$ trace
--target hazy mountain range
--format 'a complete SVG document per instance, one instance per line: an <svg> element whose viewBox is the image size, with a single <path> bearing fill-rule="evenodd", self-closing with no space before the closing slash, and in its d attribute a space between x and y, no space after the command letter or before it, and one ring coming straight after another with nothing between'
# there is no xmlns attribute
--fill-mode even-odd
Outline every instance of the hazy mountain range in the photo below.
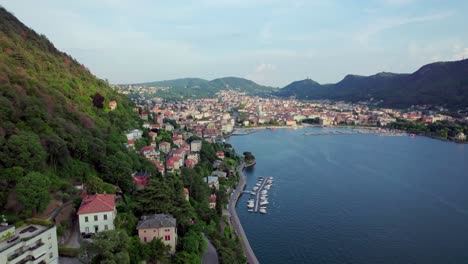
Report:
<svg viewBox="0 0 468 264"><path fill-rule="evenodd" d="M261 85L243 78L231 77L220 78L210 81L198 78L188 78L142 83L137 85L168 87L174 88L169 92L173 95L188 97L195 95L210 96L221 90L236 89L251 95L290 97L309 100L318 99L327 99L353 102L374 100L381 106L392 107L406 107L417 104L422 105L427 104L444 106L452 108L468 107L468 59L458 61L433 63L423 66L415 72L410 74L402 74L383 72L370 76L346 75L344 79L334 84L320 84L310 79L295 81L281 89Z"/></svg>
<svg viewBox="0 0 468 264"><path fill-rule="evenodd" d="M347 75L344 79L337 83L333 84L326 84L322 85L314 81L309 79L293 82L275 93L275 95L285 97L294 96L300 99L325 99L349 101L353 102L370 100L381 101L380 106L399 107L406 107L411 105L420 104L443 105L450 108L463 107L468 107L468 59L450 62L439 62L426 65L415 72L410 74L400 74L383 72L370 76Z"/></svg>

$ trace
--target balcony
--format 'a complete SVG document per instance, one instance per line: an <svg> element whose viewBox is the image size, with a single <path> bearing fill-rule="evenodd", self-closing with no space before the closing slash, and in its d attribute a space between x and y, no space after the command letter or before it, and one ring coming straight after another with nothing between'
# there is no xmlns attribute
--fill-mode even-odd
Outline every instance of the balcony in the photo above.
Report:
<svg viewBox="0 0 468 264"><path fill-rule="evenodd" d="M20 252L15 253L8 258L9 263L14 264L24 264L29 262L27 261L31 261L37 259L42 256L46 254L47 250L44 246L45 245L42 241L28 248L24 248L24 247L20 249Z"/></svg>
<svg viewBox="0 0 468 264"><path fill-rule="evenodd" d="M46 254L44 254L40 256L39 257L34 259L33 262L34 264L45 263L46 258Z"/></svg>
<svg viewBox="0 0 468 264"><path fill-rule="evenodd" d="M29 248L29 252L30 251L33 258L37 259L38 257L47 253L47 250L44 243L42 242L41 242Z"/></svg>
<svg viewBox="0 0 468 264"><path fill-rule="evenodd" d="M28 251L26 250L18 252L17 252L12 255L9 257L8 258L9 263L13 263L11 264L17 263L21 260L25 258L28 253Z"/></svg>

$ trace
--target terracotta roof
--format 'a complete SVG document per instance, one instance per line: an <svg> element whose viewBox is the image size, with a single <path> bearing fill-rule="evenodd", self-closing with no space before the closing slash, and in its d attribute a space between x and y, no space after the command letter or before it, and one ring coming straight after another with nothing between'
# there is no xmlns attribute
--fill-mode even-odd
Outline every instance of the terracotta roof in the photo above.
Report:
<svg viewBox="0 0 468 264"><path fill-rule="evenodd" d="M148 184L149 180L148 177L142 176L136 176L133 178L133 182L134 182L140 187L144 187Z"/></svg>
<svg viewBox="0 0 468 264"><path fill-rule="evenodd" d="M145 146L140 149L140 153L142 153L142 154L146 152L154 152L155 150L153 146Z"/></svg>
<svg viewBox="0 0 468 264"><path fill-rule="evenodd" d="M209 198L211 203L216 203L216 197L217 199L216 195L212 194L212 196L211 194Z"/></svg>
<svg viewBox="0 0 468 264"><path fill-rule="evenodd" d="M80 207L77 213L78 215L82 214L86 214L102 212L113 211L115 207L115 195L113 194L94 194L96 195L91 195L84 198L81 203Z"/></svg>

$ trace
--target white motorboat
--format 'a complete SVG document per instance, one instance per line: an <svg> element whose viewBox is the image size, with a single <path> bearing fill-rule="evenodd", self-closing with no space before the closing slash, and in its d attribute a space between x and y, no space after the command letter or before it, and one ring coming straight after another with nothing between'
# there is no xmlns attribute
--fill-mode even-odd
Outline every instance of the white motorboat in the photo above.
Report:
<svg viewBox="0 0 468 264"><path fill-rule="evenodd" d="M267 201L262 201L261 200L260 205L267 205L270 203Z"/></svg>
<svg viewBox="0 0 468 264"><path fill-rule="evenodd" d="M253 186L253 191L256 191L260 188L256 186L254 188Z"/></svg>
<svg viewBox="0 0 468 264"><path fill-rule="evenodd" d="M253 201L249 201L247 207L250 208L254 208L254 202Z"/></svg>
<svg viewBox="0 0 468 264"><path fill-rule="evenodd" d="M265 214L267 213L266 209L262 208L260 208L259 211L260 213Z"/></svg>
<svg viewBox="0 0 468 264"><path fill-rule="evenodd" d="M264 189L269 190L271 187L271 185L266 185L264 188Z"/></svg>
<svg viewBox="0 0 468 264"><path fill-rule="evenodd" d="M266 190L262 190L261 193L263 195L265 195L269 192Z"/></svg>
<svg viewBox="0 0 468 264"><path fill-rule="evenodd" d="M262 185L259 183L254 184L259 187Z"/></svg>
<svg viewBox="0 0 468 264"><path fill-rule="evenodd" d="M253 212L255 210L251 209L248 209L248 212Z"/></svg>

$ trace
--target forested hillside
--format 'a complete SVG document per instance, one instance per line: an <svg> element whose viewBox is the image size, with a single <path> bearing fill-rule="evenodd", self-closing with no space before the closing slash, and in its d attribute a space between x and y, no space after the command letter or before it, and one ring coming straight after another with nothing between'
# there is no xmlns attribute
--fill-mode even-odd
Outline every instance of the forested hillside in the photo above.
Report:
<svg viewBox="0 0 468 264"><path fill-rule="evenodd" d="M156 93L155 96L168 99L193 98L198 98L211 97L221 90L237 90L245 93L249 95L268 96L273 92L277 91L277 88L261 85L247 79L235 77L226 77L222 78L218 78L210 81L198 78L185 78L136 84L134 85L165 87L171 87L167 90L161 90Z"/></svg>
<svg viewBox="0 0 468 264"><path fill-rule="evenodd" d="M56 49L48 39L22 24L18 19L4 9L0 8L0 182L0 212L8 209L11 214L22 212L21 216L26 217L44 210L51 199L66 200L73 191L72 184L85 181L94 182L95 189L112 191L113 187L101 180L117 185L124 190L133 188L129 173L146 166L145 162L134 154L129 153L123 144L126 140L123 132L138 125L137 114L133 112L133 105L124 97L112 90L108 84L92 75L87 68L68 55ZM109 106L109 101L117 101L117 107L112 112ZM16 199L21 203L15 204Z"/></svg>
<svg viewBox="0 0 468 264"><path fill-rule="evenodd" d="M468 107L468 59L457 61L432 63L424 66L412 74L399 74L383 72L370 76L347 75L344 79L335 84L328 84L322 85L310 80L296 81L278 91L276 95L285 97L294 96L299 99L326 99L348 101L348 102L367 101L372 100L379 103L380 106L400 108L404 108L413 105L435 105L444 106L448 108L457 109Z"/></svg>

